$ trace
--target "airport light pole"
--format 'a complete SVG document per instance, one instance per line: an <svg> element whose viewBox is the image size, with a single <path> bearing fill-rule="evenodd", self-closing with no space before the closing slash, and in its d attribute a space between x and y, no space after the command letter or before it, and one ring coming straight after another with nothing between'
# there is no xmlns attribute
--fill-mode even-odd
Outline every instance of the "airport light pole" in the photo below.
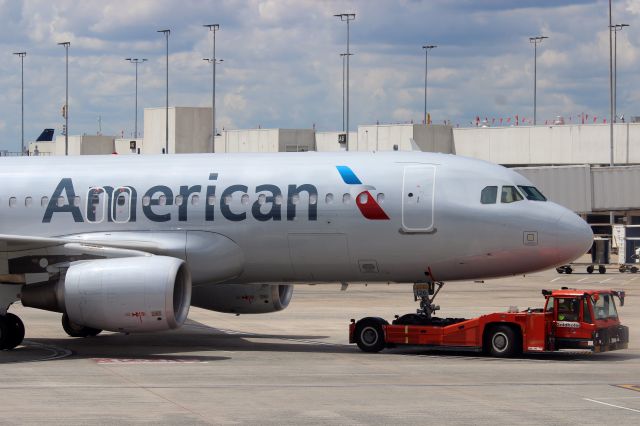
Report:
<svg viewBox="0 0 640 426"><path fill-rule="evenodd" d="M65 102L64 109L63 109L65 121L65 156L68 156L68 136L69 132L68 119L69 115L68 94L68 83L69 79L68 68L68 57L70 42L62 42L57 44L65 47L66 69L66 79Z"/></svg>
<svg viewBox="0 0 640 426"><path fill-rule="evenodd" d="M436 45L423 45L422 47L425 51L425 77L424 100L424 121L425 125L429 124L428 120L427 103L427 93L428 71L428 52L433 49L437 47Z"/></svg>
<svg viewBox="0 0 640 426"><path fill-rule="evenodd" d="M142 59L134 58L128 58L124 59L131 63L135 64L135 125L134 138L137 139L138 137L138 65L148 60L144 58Z"/></svg>
<svg viewBox="0 0 640 426"><path fill-rule="evenodd" d="M165 126L165 154L169 153L168 145L169 133L168 127L168 123L169 97L169 41L170 29L163 30L159 30L156 32L165 34L166 42L166 91Z"/></svg>
<svg viewBox="0 0 640 426"><path fill-rule="evenodd" d="M349 68L350 46L350 21L355 20L355 13L343 13L339 14L335 14L334 17L338 17L341 21L346 22L347 26L347 40L346 63L346 142L347 148L349 141L349 82Z"/></svg>
<svg viewBox="0 0 640 426"><path fill-rule="evenodd" d="M617 32L622 30L624 27L628 27L628 24L617 24L610 27L613 32L614 41L613 43L614 47L613 58L613 118L614 122L617 122Z"/></svg>
<svg viewBox="0 0 640 426"><path fill-rule="evenodd" d="M545 36L536 36L529 38L530 43L534 45L534 123L533 121L534 127L537 123L537 47L543 40L549 38Z"/></svg>
<svg viewBox="0 0 640 426"><path fill-rule="evenodd" d="M342 130L344 133L345 129L345 58L348 56L353 56L352 52L348 54L344 53L339 54L342 58L342 122Z"/></svg>
<svg viewBox="0 0 640 426"><path fill-rule="evenodd" d="M15 52L14 54L21 58L21 152L20 156L24 155L25 150L24 149L24 58L27 53L25 52Z"/></svg>
<svg viewBox="0 0 640 426"><path fill-rule="evenodd" d="M212 105L212 152L215 152L215 138L216 130L215 119L216 79L216 64L222 62L222 60L218 62L216 59L216 33L220 28L219 24L208 24L202 26L209 29L213 36L212 55L212 59L207 61L212 64Z"/></svg>
<svg viewBox="0 0 640 426"><path fill-rule="evenodd" d="M212 143L212 152L215 152L215 94L215 84L216 86L215 77L215 70L212 75L214 75L212 85L213 89L212 94L212 118L213 122ZM203 60L213 65L214 71L216 66L221 64L225 61L223 59L219 59L203 58Z"/></svg>

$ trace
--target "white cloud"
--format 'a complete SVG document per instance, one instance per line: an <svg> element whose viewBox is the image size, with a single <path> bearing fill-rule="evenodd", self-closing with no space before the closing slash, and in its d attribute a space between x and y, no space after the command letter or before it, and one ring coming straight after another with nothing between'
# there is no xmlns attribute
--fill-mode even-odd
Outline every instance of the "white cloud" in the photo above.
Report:
<svg viewBox="0 0 640 426"><path fill-rule="evenodd" d="M218 120L224 127L309 127L315 123L320 130L335 130L342 126L342 68L339 54L345 50L346 25L332 15L341 12L356 12L356 20L351 23L351 126L362 123L422 120L425 57L421 45L428 41L438 45L429 58L429 107L435 122L468 123L478 115L484 118L532 115L533 51L527 37L538 34L549 35L538 51L538 116L545 118L582 112L603 117L608 109L608 60L607 3L602 1L525 3L483 2L335 0L111 0L104 2L79 2L71 0L25 0L21 2L0 1L0 24L5 31L0 45L6 53L25 49L25 119L27 139L36 137L43 127L61 128L60 107L64 98L64 50L55 42L70 41L71 132L95 132L97 116L103 117L103 133L131 133L135 67L124 61L125 56L149 59L139 67L139 100L141 108L165 105L165 40L156 30L170 27L170 104L175 105L210 105L211 69L202 59L211 55L211 33L200 25L217 22L222 26L217 34L217 56L226 60L217 70ZM614 2L614 20L632 25L618 35L618 111L633 115L640 110L640 96L633 85L639 76L640 0ZM0 64L0 115L5 125L0 128L0 146L14 146L19 137L19 61L8 54Z"/></svg>

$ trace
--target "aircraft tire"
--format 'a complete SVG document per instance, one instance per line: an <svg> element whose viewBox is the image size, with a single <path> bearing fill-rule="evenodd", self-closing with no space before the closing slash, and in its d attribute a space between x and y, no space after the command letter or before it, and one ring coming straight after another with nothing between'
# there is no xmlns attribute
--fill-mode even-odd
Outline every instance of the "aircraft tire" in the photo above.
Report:
<svg viewBox="0 0 640 426"><path fill-rule="evenodd" d="M84 337L95 336L99 334L102 330L84 326L71 322L67 314L63 314L62 319L62 326L65 332L71 337Z"/></svg>
<svg viewBox="0 0 640 426"><path fill-rule="evenodd" d="M383 326L388 324L386 321L380 318L368 317L361 320L356 324L355 335L355 339L358 346L362 351L372 353L378 352L385 348L386 344L384 334Z"/></svg>
<svg viewBox="0 0 640 426"><path fill-rule="evenodd" d="M518 339L516 333L512 327L504 325L497 325L490 329L485 343L488 352L491 356L504 358L513 356L517 351Z"/></svg>

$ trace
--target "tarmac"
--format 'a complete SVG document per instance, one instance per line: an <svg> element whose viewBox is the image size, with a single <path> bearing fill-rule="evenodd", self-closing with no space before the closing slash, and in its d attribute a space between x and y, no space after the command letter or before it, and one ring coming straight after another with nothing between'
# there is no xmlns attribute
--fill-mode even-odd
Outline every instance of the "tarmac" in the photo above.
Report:
<svg viewBox="0 0 640 426"><path fill-rule="evenodd" d="M235 316L192 308L186 325L177 331L142 335L105 333L93 338L69 338L60 327L60 315L16 306L10 309L24 320L28 332L24 344L15 350L0 352L0 423L5 424L201 424L445 424L450 425L489 424L640 424L640 274L622 274L611 268L606 275L588 274L580 267L572 275L559 275L553 270L521 277L446 284L436 302L443 307L438 316L467 317L519 307L541 307L544 300L540 291L565 286L580 288L615 288L627 290L626 306L617 308L624 324L630 327L630 349L600 354L576 351L498 359L474 353L430 351L417 347L396 348L370 355L347 343L349 319L377 315L386 318L416 310L410 285L354 284L342 292L339 285L296 286L290 308L274 314Z"/></svg>

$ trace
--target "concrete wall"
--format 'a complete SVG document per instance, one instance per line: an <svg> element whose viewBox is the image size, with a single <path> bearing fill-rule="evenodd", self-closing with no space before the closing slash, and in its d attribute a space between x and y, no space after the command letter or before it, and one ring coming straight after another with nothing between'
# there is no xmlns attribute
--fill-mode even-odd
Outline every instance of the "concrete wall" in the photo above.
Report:
<svg viewBox="0 0 640 426"><path fill-rule="evenodd" d="M400 124L402 125L363 125L358 127L358 137L354 144L350 144L350 150L357 151L389 151L394 149L394 145L398 145L398 150L405 151L412 151L411 138L424 151L435 152L454 153L453 135L451 127L442 125Z"/></svg>
<svg viewBox="0 0 640 426"><path fill-rule="evenodd" d="M190 153L211 152L211 139L212 131L211 108L201 107L169 107L169 136L168 141L169 153ZM166 144L166 112L164 107L159 108L144 108L144 154L157 154L161 153Z"/></svg>
<svg viewBox="0 0 640 426"><path fill-rule="evenodd" d="M138 154L138 150L140 150L140 154L144 154L144 139L142 138L134 139L136 138L125 138L121 139L115 139L115 151L120 155ZM135 142L135 149L132 150L130 147L130 142Z"/></svg>
<svg viewBox="0 0 640 426"><path fill-rule="evenodd" d="M504 165L550 165L573 164L608 164L610 160L609 124L591 124L589 125L525 126L486 128L459 128L453 129L455 152L460 155L481 159ZM640 163L640 123L616 123L614 127L614 161L618 164L629 164Z"/></svg>
<svg viewBox="0 0 640 426"><path fill-rule="evenodd" d="M311 129L250 129L248 130L226 130L222 131L220 136L216 136L216 152L265 152L308 151L315 150L316 146L315 141L315 132Z"/></svg>
<svg viewBox="0 0 640 426"><path fill-rule="evenodd" d="M68 138L68 155L99 155L112 154L115 149L115 138L112 136L96 135L70 135ZM64 135L58 135L53 143L54 147L53 155L65 156L65 139ZM43 149L46 149L45 144L48 142L34 142L32 146L38 145L38 150L42 153L44 153Z"/></svg>
<svg viewBox="0 0 640 426"><path fill-rule="evenodd" d="M316 132L315 137L315 142L317 151L322 152L334 152L343 150L340 146L338 140L340 132ZM356 138L356 133L352 133Z"/></svg>

